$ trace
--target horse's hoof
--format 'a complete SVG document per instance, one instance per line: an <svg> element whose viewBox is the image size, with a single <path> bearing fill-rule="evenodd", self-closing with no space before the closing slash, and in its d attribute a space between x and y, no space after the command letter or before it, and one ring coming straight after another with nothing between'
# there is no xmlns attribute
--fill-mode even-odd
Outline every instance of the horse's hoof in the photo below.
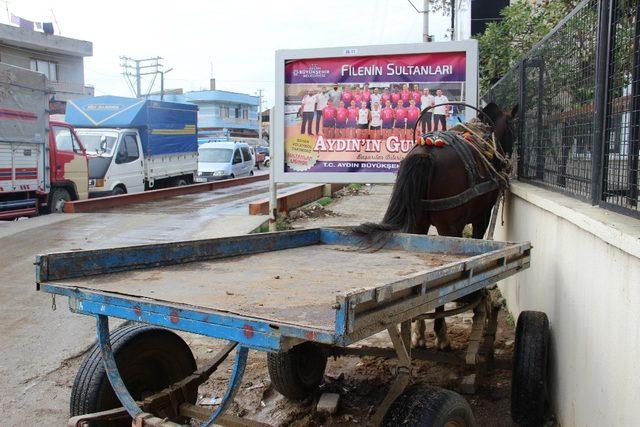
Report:
<svg viewBox="0 0 640 427"><path fill-rule="evenodd" d="M438 351L451 351L451 345L450 341L447 336L447 338L442 340L436 338L436 347Z"/></svg>
<svg viewBox="0 0 640 427"><path fill-rule="evenodd" d="M411 347L415 349L418 348L426 348L426 341L424 338L420 338L417 336L412 336L411 345Z"/></svg>
<svg viewBox="0 0 640 427"><path fill-rule="evenodd" d="M419 340L417 336L416 335L412 335L411 340L411 347L414 348L418 348L419 344Z"/></svg>

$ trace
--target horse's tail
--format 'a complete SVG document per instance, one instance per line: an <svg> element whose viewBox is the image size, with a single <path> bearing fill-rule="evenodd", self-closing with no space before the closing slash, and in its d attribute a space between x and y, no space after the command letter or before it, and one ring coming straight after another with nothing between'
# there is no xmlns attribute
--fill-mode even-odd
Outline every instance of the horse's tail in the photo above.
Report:
<svg viewBox="0 0 640 427"><path fill-rule="evenodd" d="M393 188L389 205L381 223L364 223L353 228L353 232L365 239L371 244L379 244L384 245L394 231L409 232L414 232L420 221L421 216L425 214L421 202L425 197L431 177L432 163L432 156L427 153L410 153L400 164L397 178Z"/></svg>

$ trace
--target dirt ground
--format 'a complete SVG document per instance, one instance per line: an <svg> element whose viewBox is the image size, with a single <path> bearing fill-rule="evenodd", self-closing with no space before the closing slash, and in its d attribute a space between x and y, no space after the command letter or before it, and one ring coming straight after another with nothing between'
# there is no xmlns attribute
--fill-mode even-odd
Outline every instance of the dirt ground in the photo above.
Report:
<svg viewBox="0 0 640 427"><path fill-rule="evenodd" d="M278 426L342 426L363 425L378 403L382 401L393 378L392 369L395 365L395 360L378 357L341 357L336 360L332 358L328 362L324 380L319 393L306 401L298 403L288 401L272 388L267 369L266 353L251 351L242 384L230 411L236 415ZM478 426L513 426L509 411L511 371L494 368L487 371L484 381L475 394L465 396L471 405ZM466 374L471 374L473 370L426 361L416 360L413 383L426 383L458 391L460 382ZM511 360L515 328L507 322L507 312L500 310L495 347L496 360L507 362ZM471 326L471 314L467 313L448 318L447 323L453 350L465 349ZM223 395L231 368L230 357L199 391L201 402ZM200 364L209 361L223 343L194 337L186 337ZM315 413L315 405L322 392L338 393L342 396L337 414L330 417L322 417ZM391 347L391 343L384 332L363 341L364 345ZM431 331L428 347L433 347L434 335ZM432 322L427 323L428 330L432 330Z"/></svg>

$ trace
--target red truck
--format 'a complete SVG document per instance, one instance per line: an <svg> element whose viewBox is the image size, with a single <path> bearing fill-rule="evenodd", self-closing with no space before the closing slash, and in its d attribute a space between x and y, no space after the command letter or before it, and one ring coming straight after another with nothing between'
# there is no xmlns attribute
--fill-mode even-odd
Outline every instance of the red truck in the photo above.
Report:
<svg viewBox="0 0 640 427"><path fill-rule="evenodd" d="M23 216L34 216L41 212L61 212L65 201L86 199L88 195L88 173L86 152L72 127L64 122L49 121L49 107L50 93L45 75L28 70L0 63L0 220L12 219Z"/></svg>

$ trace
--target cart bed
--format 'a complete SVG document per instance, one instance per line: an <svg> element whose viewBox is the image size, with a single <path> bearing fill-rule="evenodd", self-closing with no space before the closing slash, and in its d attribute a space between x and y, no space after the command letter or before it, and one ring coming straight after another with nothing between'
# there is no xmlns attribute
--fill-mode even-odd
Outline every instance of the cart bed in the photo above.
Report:
<svg viewBox="0 0 640 427"><path fill-rule="evenodd" d="M364 249L359 239L348 231L337 229L314 229L175 243L44 255L37 259L39 285L44 291L71 296L71 310L87 314L105 314L238 341L243 337L256 347L280 350L285 339L300 339L345 345L382 330L389 324L398 323L491 284L528 266L530 245L432 236L397 234L382 248Z"/></svg>
<svg viewBox="0 0 640 427"><path fill-rule="evenodd" d="M357 289L372 289L418 273L424 273L448 263L464 259L464 255L440 253L414 253L398 250L382 250L367 253L357 252L358 247L334 245L314 245L303 247L236 257L118 273L106 274L78 279L69 279L56 282L61 285L95 291L147 298L158 302L183 304L204 309L255 317L279 323L287 323L330 331L335 330L335 311L332 307L336 302L336 296Z"/></svg>

